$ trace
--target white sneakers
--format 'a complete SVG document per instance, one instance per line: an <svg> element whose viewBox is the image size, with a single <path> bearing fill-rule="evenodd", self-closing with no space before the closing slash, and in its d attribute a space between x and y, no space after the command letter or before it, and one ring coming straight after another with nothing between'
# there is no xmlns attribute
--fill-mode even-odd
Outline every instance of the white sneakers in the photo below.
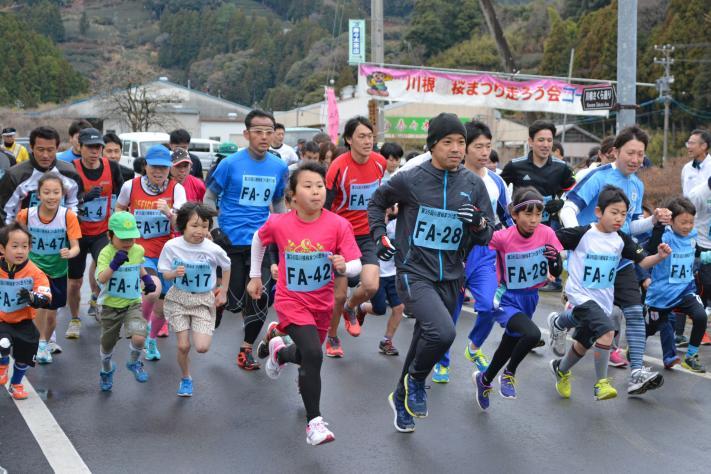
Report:
<svg viewBox="0 0 711 474"><path fill-rule="evenodd" d="M306 440L308 444L314 446L330 442L335 440L335 436L326 426L328 425L320 415L309 422L306 429Z"/></svg>

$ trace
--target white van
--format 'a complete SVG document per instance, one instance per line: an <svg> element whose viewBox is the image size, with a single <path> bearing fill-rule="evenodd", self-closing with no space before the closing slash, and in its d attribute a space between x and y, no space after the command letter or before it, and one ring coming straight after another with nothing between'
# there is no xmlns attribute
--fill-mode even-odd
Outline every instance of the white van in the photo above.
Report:
<svg viewBox="0 0 711 474"><path fill-rule="evenodd" d="M215 153L217 153L221 142L215 140L199 138L192 138L189 145L188 151L196 156L200 159L204 173L208 172L216 158Z"/></svg>
<svg viewBox="0 0 711 474"><path fill-rule="evenodd" d="M133 132L120 134L119 137L122 142L122 149L120 163L134 170L134 161L138 158L144 158L148 150L153 146L158 144L162 144L168 147L169 141L169 134L156 132Z"/></svg>

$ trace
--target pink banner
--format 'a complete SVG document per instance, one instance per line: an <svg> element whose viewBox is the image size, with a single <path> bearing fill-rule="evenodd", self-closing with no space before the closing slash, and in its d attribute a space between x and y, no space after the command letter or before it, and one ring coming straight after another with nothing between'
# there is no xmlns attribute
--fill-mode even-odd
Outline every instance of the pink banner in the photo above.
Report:
<svg viewBox="0 0 711 474"><path fill-rule="evenodd" d="M328 129L328 133L331 139L334 144L338 144L339 117L338 106L334 89L330 87L326 87L328 122L327 120Z"/></svg>
<svg viewBox="0 0 711 474"><path fill-rule="evenodd" d="M512 110L549 112L576 115L607 115L608 111L583 111L581 97L584 86L551 79L520 81L507 80L488 74L480 74L452 73L444 71L382 67L370 64L361 64L359 68L358 89L362 97L369 96L377 100L398 101L450 105L468 105Z"/></svg>

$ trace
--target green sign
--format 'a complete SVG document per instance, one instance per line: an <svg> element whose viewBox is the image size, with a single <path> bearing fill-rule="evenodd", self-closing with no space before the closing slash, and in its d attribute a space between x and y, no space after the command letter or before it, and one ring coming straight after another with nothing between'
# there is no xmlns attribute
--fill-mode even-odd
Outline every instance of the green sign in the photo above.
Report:
<svg viewBox="0 0 711 474"><path fill-rule="evenodd" d="M385 133L387 137L394 138L425 138L428 132L430 118L420 117L389 116L385 120ZM469 121L467 119L459 117L463 124Z"/></svg>
<svg viewBox="0 0 711 474"><path fill-rule="evenodd" d="M349 64L359 64L365 62L366 43L365 38L365 20L359 19L349 19Z"/></svg>

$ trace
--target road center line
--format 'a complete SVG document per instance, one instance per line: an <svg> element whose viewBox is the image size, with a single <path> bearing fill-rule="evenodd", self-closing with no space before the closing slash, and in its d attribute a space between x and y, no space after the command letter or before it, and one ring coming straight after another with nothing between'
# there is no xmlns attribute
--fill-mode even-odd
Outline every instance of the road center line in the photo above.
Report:
<svg viewBox="0 0 711 474"><path fill-rule="evenodd" d="M29 396L26 400L13 400L41 449L45 457L55 473L92 473L45 404L41 399L30 382L26 377L23 381L23 385ZM14 365L14 359L11 359L10 371ZM9 380L5 387L9 389Z"/></svg>
<svg viewBox="0 0 711 474"><path fill-rule="evenodd" d="M679 370L674 370L674 372L703 378L711 380L711 374L707 373L699 373L690 371L685 369ZM662 367L665 365L662 360L657 358L645 355L644 357L644 361L655 364ZM463 306L462 310L472 315L476 315L475 311L467 307ZM548 329L546 328L539 327L542 334L549 335ZM567 337L568 341L572 341L571 337Z"/></svg>

